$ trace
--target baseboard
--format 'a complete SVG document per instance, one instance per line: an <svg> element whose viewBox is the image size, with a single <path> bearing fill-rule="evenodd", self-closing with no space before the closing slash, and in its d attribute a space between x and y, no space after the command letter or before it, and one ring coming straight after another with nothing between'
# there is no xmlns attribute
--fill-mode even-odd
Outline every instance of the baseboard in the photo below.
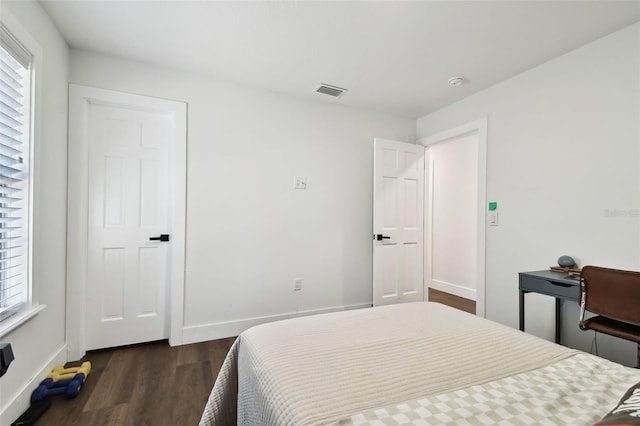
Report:
<svg viewBox="0 0 640 426"><path fill-rule="evenodd" d="M31 394L40 382L50 373L54 366L59 365L63 365L66 363L67 349L66 343L60 347L38 371L25 383L20 391L14 395L0 411L0 426L9 425L17 419L30 405Z"/></svg>
<svg viewBox="0 0 640 426"><path fill-rule="evenodd" d="M457 296L474 301L476 301L476 290L465 287L459 285L437 280L432 280L428 287L438 290Z"/></svg>
<svg viewBox="0 0 640 426"><path fill-rule="evenodd" d="M205 341L236 336L249 328L261 324L286 319L317 314L372 307L371 304L356 304L354 305L345 305L336 307L319 309L267 316L251 318L233 321L206 324L194 326L188 326L183 329L182 344L198 343Z"/></svg>

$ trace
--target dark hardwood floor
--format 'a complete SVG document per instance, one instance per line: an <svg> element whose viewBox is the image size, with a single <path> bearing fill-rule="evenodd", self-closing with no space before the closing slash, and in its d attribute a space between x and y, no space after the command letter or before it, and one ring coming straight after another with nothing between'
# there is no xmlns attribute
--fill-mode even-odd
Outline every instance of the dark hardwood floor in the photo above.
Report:
<svg viewBox="0 0 640 426"><path fill-rule="evenodd" d="M197 425L216 377L224 359L235 338L229 338L171 348L165 341L88 352L84 360L92 361L92 368L83 388L75 399L53 398L51 408L36 422L37 426L77 425L102 426L111 425L152 426ZM66 365L75 367L80 362Z"/></svg>
<svg viewBox="0 0 640 426"><path fill-rule="evenodd" d="M431 288L429 288L428 300L432 302L436 302L444 304L464 311L469 313L476 314L476 305L475 301L464 298L457 296L444 292Z"/></svg>
<svg viewBox="0 0 640 426"><path fill-rule="evenodd" d="M60 397L52 398L52 407L36 422L37 426L105 426L109 425L118 426L186 426L197 425L210 392L225 357L235 338L229 338L182 346L171 347L164 341L87 352L83 360L66 365L77 366L83 361L91 361L92 368L83 388L75 399ZM428 300L442 303L475 314L475 302L430 288Z"/></svg>

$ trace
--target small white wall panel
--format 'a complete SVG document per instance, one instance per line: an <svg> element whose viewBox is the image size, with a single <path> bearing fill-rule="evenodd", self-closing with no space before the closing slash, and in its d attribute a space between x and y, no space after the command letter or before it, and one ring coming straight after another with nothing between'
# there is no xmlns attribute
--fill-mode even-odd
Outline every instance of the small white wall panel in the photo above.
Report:
<svg viewBox="0 0 640 426"><path fill-rule="evenodd" d="M414 179L403 179L404 187L404 197L405 201L404 206L404 223L403 225L404 229L409 228L415 230L418 224L418 221L422 221L422 217L418 217L419 212L420 212L418 204L418 182Z"/></svg>
<svg viewBox="0 0 640 426"><path fill-rule="evenodd" d="M398 292L397 285L398 273L396 260L398 247L396 244L386 244L382 247L385 253L382 258L385 266L382 269L383 273L382 284L382 291L383 297L396 296Z"/></svg>
<svg viewBox="0 0 640 426"><path fill-rule="evenodd" d="M123 226L124 211L123 188L123 183L124 161L122 158L106 157L104 164L104 198L104 227L118 227Z"/></svg>
<svg viewBox="0 0 640 426"><path fill-rule="evenodd" d="M419 165L418 161L422 159L421 154L420 157L417 153L411 152L404 152L404 172L408 175L415 176L419 169Z"/></svg>
<svg viewBox="0 0 640 426"><path fill-rule="evenodd" d="M157 246L153 247L140 247L138 263L139 264L138 283L137 312L137 317L157 315L159 296L157 283L165 279L163 271L157 266L161 265L164 258L164 250Z"/></svg>
<svg viewBox="0 0 640 426"><path fill-rule="evenodd" d="M421 262L420 262L422 254L417 243L406 243L401 247L404 252L403 257L402 274L403 278L399 281L403 283L402 294L407 295L418 292L421 282L417 279L420 275L419 267L421 267Z"/></svg>
<svg viewBox="0 0 640 426"><path fill-rule="evenodd" d="M397 150L391 149L383 149L382 151L383 159L382 163L383 167L382 174L388 175L395 176L398 166L398 154Z"/></svg>
<svg viewBox="0 0 640 426"><path fill-rule="evenodd" d="M124 315L124 298L125 276L124 248L107 248L103 250L102 275L102 320L110 321L123 319Z"/></svg>
<svg viewBox="0 0 640 426"><path fill-rule="evenodd" d="M140 160L140 227L155 227L159 226L158 221L158 214L161 208L159 204L159 166L157 161L153 160Z"/></svg>
<svg viewBox="0 0 640 426"><path fill-rule="evenodd" d="M398 221L397 213L398 197L399 199L398 189L396 183L398 178L392 177L384 177L382 180L382 196L385 200L383 210L383 229L396 229L396 225Z"/></svg>

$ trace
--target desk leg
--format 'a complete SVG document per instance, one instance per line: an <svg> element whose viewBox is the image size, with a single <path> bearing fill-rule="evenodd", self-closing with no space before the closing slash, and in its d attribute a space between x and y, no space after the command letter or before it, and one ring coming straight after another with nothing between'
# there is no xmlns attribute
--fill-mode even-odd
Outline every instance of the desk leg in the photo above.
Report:
<svg viewBox="0 0 640 426"><path fill-rule="evenodd" d="M519 327L520 331L524 331L524 294L525 294L521 289L519 292Z"/></svg>
<svg viewBox="0 0 640 426"><path fill-rule="evenodd" d="M555 324L555 343L560 344L561 322L561 299L556 297L555 302L555 317L556 315Z"/></svg>

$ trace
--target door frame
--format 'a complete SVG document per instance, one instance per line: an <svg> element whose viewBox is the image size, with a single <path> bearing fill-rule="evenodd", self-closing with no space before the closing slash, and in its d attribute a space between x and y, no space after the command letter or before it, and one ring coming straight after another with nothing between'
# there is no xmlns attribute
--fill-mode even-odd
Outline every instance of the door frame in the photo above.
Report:
<svg viewBox="0 0 640 426"><path fill-rule="evenodd" d="M416 143L427 147L458 137L473 133L478 133L477 210L477 251L476 290L476 315L485 317L485 299L486 285L485 281L486 259L486 228L485 219L487 154L487 136L488 118L485 117L427 137L420 138ZM432 247L426 246L431 242L430 235L432 228L432 224L427 217L433 218L432 210L432 206L428 205L431 199L426 192L430 190L431 176L427 175L431 172L431 167L425 164L425 188L424 255L424 270L423 274L425 299L428 294L427 278L430 277L432 261L431 257Z"/></svg>
<svg viewBox="0 0 640 426"><path fill-rule="evenodd" d="M78 85L70 84L69 88L68 167L67 263L66 321L67 360L78 360L86 354L85 337L86 284L88 271L88 204L89 198L88 185L89 171L88 120L89 108L92 104L113 106L140 107L173 114L174 133L169 150L170 178L170 190L171 258L169 266L169 285L167 291L167 306L166 313L169 326L169 343L173 346L182 344L183 336L183 309L185 274L186 210L186 181L187 107L186 103Z"/></svg>

